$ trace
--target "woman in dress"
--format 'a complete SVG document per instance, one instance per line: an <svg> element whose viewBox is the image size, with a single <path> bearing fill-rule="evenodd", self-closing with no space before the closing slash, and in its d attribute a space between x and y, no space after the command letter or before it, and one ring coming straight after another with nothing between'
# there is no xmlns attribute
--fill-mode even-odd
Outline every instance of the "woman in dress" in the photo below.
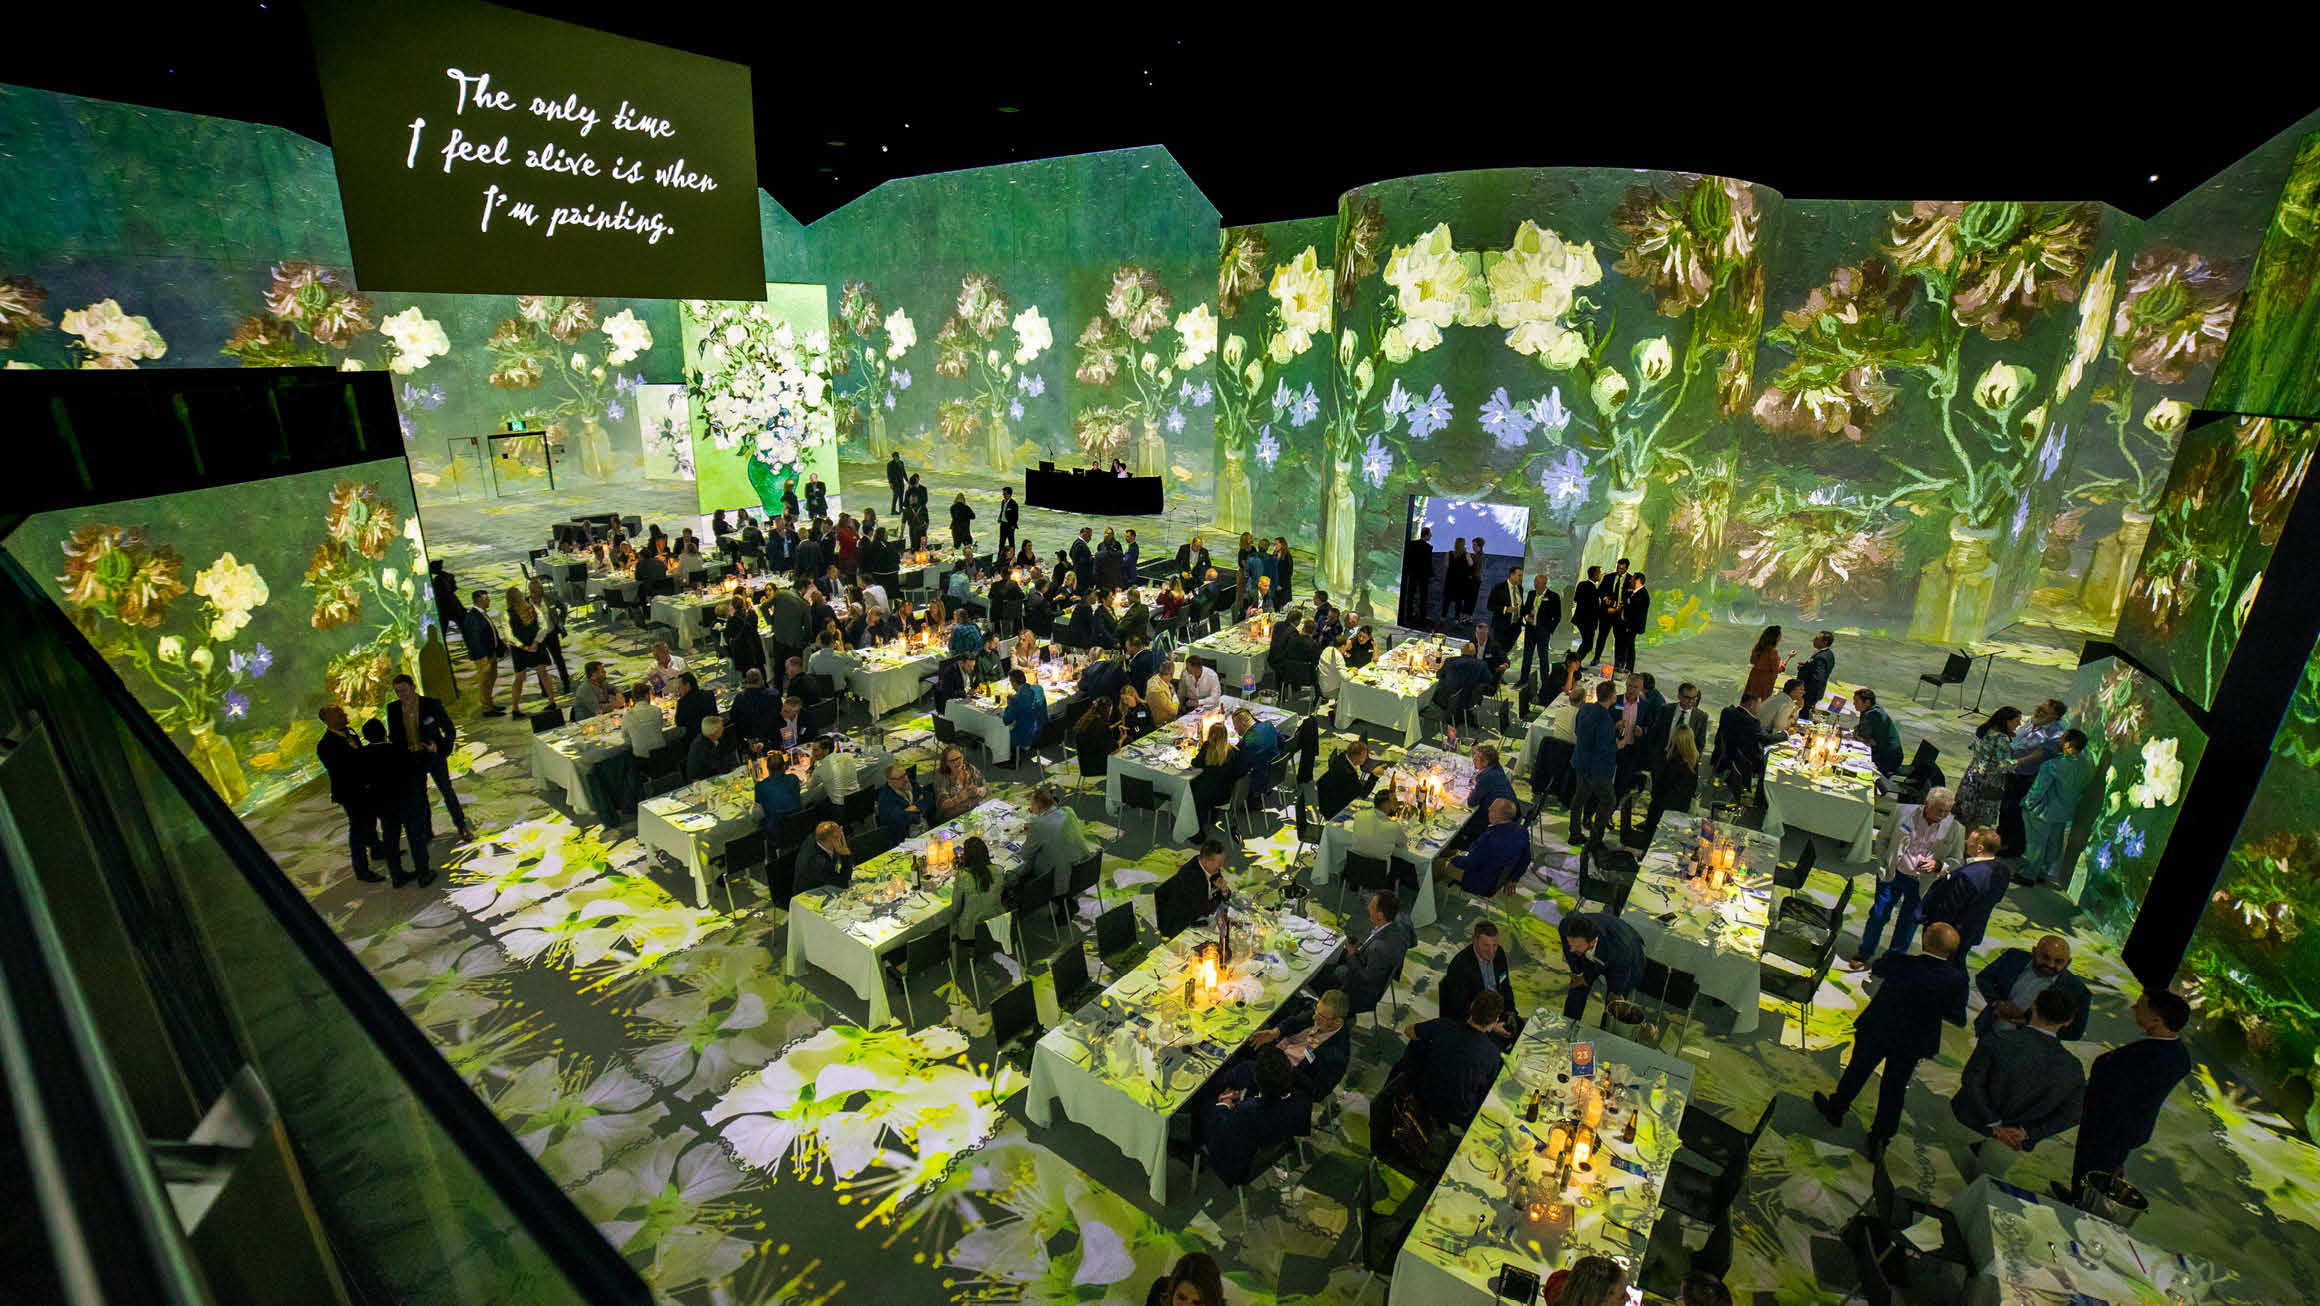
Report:
<svg viewBox="0 0 2320 1306"><path fill-rule="evenodd" d="M1968 830L1998 824L2008 768L2013 764L2012 741L2023 715L2017 707L2002 706L1976 729L1972 753L1957 790L1957 816Z"/></svg>
<svg viewBox="0 0 2320 1306"><path fill-rule="evenodd" d="M1286 537L1276 537L1273 542L1270 568L1273 581L1273 602L1276 609L1287 607L1292 601L1292 580L1294 572L1294 563Z"/></svg>
<svg viewBox="0 0 2320 1306"><path fill-rule="evenodd" d="M511 586L506 589L505 606L509 617L511 641L511 659L514 673L509 714L520 715L525 673L528 669L535 674L541 697L547 706L553 706L554 700L547 673L551 658L544 646L540 614L522 588Z"/></svg>
<svg viewBox="0 0 2320 1306"><path fill-rule="evenodd" d="M1471 604L1467 596L1468 579L1474 574L1474 564L1467 552L1465 537L1458 537L1445 561L1444 589L1444 616L1453 619L1471 613Z"/></svg>
<svg viewBox="0 0 2320 1306"><path fill-rule="evenodd" d="M955 497L950 509L951 535L954 548L965 550L972 549L971 523L976 519L976 515L966 501L964 493L960 492Z"/></svg>
<svg viewBox="0 0 2320 1306"><path fill-rule="evenodd" d="M967 762L962 751L954 746L945 750L934 780L935 809L929 823L938 824L951 820L978 805L988 796L988 787L980 773Z"/></svg>
<svg viewBox="0 0 2320 1306"><path fill-rule="evenodd" d="M1781 625L1771 625L1764 629L1749 654L1749 671L1744 683L1742 697L1767 698L1773 694L1780 675L1786 668L1787 660L1778 648L1783 632Z"/></svg>
<svg viewBox="0 0 2320 1306"><path fill-rule="evenodd" d="M955 942L970 944L977 929L986 921L999 914L1001 909L1001 885L991 866L991 856L986 842L979 836L970 836L961 846L952 882L950 935Z"/></svg>

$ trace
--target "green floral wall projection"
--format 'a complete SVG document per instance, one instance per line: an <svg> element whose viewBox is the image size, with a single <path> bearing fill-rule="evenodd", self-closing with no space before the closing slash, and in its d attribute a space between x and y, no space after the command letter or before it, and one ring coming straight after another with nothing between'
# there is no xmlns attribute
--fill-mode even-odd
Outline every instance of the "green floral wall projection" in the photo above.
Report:
<svg viewBox="0 0 2320 1306"><path fill-rule="evenodd" d="M2320 277L2320 132L2302 136L2255 262L2240 325L2219 364L2206 407L2226 411L2284 416L2320 415L2320 299L2315 299L2315 279Z"/></svg>
<svg viewBox="0 0 2320 1306"><path fill-rule="evenodd" d="M748 506L780 512L784 487L794 485L802 501L806 478L818 474L834 493L839 485L836 440L839 407L831 380L835 357L824 288L818 284L768 284L762 303L688 301L684 306L684 344L697 488L702 513Z"/></svg>
<svg viewBox="0 0 2320 1306"><path fill-rule="evenodd" d="M425 552L407 466L399 459L236 486L34 515L12 533L6 546L62 607L215 789L238 813L247 814L294 790L320 772L314 749L323 732L314 711L325 702L341 702L357 720L385 702L393 675L417 669L418 649L434 619Z"/></svg>
<svg viewBox="0 0 2320 1306"><path fill-rule="evenodd" d="M2073 825L2073 836L2084 845L2065 890L2105 932L2123 939L2133 924L2158 861L2179 816L2181 801L2205 748L2205 736L2163 684L2118 658L2103 658L2081 665L2074 678L2067 719L2088 736L2087 759L2092 777Z"/></svg>

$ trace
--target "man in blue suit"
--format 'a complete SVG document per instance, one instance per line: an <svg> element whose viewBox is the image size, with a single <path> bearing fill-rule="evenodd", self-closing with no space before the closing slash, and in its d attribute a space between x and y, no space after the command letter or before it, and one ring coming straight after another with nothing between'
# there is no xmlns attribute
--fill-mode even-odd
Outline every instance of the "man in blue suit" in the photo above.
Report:
<svg viewBox="0 0 2320 1306"><path fill-rule="evenodd" d="M1917 915L1922 926L1942 921L1957 930L1958 943L1950 956L1951 965L1962 972L1973 949L1983 941L1991 915L2010 884L2009 876L1998 858L2001 839L1994 827L1982 826L1967 833L1965 862L1955 870L1943 874L1926 888Z"/></svg>
<svg viewBox="0 0 2320 1306"><path fill-rule="evenodd" d="M1310 1013L1285 1016L1276 1026L1254 1032L1247 1041L1253 1049L1278 1046L1290 1059L1296 1088L1313 1101L1321 1101L1335 1091L1348 1068L1352 1035L1345 1025L1351 1002L1345 991L1333 989L1323 993ZM1254 1071L1247 1061L1226 1074L1227 1087L1249 1088Z"/></svg>
<svg viewBox="0 0 2320 1306"><path fill-rule="evenodd" d="M1921 953L1907 956L1888 951L1875 960L1871 969L1883 981L1855 1021L1852 1053L1833 1097L1815 1091L1813 1105L1832 1126L1841 1124L1848 1109L1866 1084L1870 1072L1883 1064L1879 1096L1869 1135L1870 1155L1879 1154L1898 1130L1908 1087L1917 1062L1939 1054L1942 1023L1965 1026L1966 990L1965 974L1950 963L1958 941L1956 929L1945 923L1933 923L1923 930Z"/></svg>
<svg viewBox="0 0 2320 1306"><path fill-rule="evenodd" d="M1645 946L1634 928L1609 913L1582 913L1565 916L1558 927L1571 980L1564 1008L1566 1018L1576 1021L1582 1017L1590 990L1599 982L1607 1002L1629 995L1640 984L1645 966Z"/></svg>
<svg viewBox="0 0 2320 1306"><path fill-rule="evenodd" d="M1976 987L1987 1003L1974 1024L1977 1037L1985 1036L2003 1022L2019 1026L2028 1021L2035 996L2045 988L2052 987L2070 1000L2072 1015L2060 1026L2059 1037L2065 1043L2083 1038L2088 1018L2089 995L2083 980L2067 969L2072 955L2068 942L2056 934L2043 936L2032 950L2009 948L1988 964L1976 979Z"/></svg>
<svg viewBox="0 0 2320 1306"><path fill-rule="evenodd" d="M1476 769L1467 805L1476 813L1488 813L1497 799L1516 800L1515 790L1501 763L1497 745L1485 743L1476 745L1469 758Z"/></svg>
<svg viewBox="0 0 2320 1306"><path fill-rule="evenodd" d="M1511 797L1494 800L1489 812L1489 823L1465 853L1451 859L1451 865L1461 872L1460 885L1466 892L1482 896L1494 895L1529 869L1531 850L1527 834L1515 819L1517 808Z"/></svg>
<svg viewBox="0 0 2320 1306"><path fill-rule="evenodd" d="M2192 1061L2178 1036L2191 1014L2187 1001L2170 991L2146 991L2136 1002L2133 1015L2145 1037L2096 1057L2089 1072L2068 1190L2058 1183L2051 1186L2063 1200L2075 1202L2092 1172L2117 1174L2134 1151L2150 1140L2158 1115L2175 1087L2192 1070Z"/></svg>
<svg viewBox="0 0 2320 1306"><path fill-rule="evenodd" d="M1586 827L1590 820L1598 834L1612 807L1617 748L1617 718L1611 706L1617 692L1608 681L1597 686L1594 705L1581 707L1574 718L1575 741L1570 766L1575 779L1575 793L1572 799L1570 841L1573 847L1581 847L1588 838Z"/></svg>
<svg viewBox="0 0 2320 1306"><path fill-rule="evenodd" d="M1204 1114L1201 1121L1206 1153L1219 1180L1237 1187L1254 1177L1254 1161L1268 1150L1309 1130L1312 1100L1297 1090L1289 1057L1278 1047L1265 1047L1254 1058L1253 1092L1228 1087Z"/></svg>

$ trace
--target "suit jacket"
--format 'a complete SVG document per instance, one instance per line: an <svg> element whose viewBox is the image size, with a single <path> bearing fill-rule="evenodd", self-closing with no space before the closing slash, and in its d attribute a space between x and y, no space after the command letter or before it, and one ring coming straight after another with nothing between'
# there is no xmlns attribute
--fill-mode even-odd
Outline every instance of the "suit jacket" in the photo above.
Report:
<svg viewBox="0 0 2320 1306"><path fill-rule="evenodd" d="M1570 951L1567 924L1577 916L1566 916L1557 928L1564 942L1566 963L1574 973L1584 975L1591 980L1602 978L1611 994L1629 994L1640 984L1645 966L1645 948L1640 936L1631 925L1607 913L1585 913L1597 927L1598 938L1592 951L1582 958Z"/></svg>
<svg viewBox="0 0 2320 1306"><path fill-rule="evenodd" d="M1502 766L1493 766L1476 772L1470 792L1468 804L1470 809L1487 817L1492 802L1499 798L1515 800L1516 796L1511 780Z"/></svg>
<svg viewBox="0 0 2320 1306"><path fill-rule="evenodd" d="M1736 704L1724 709L1719 719L1711 759L1712 764L1719 768L1735 764L1751 770L1762 767L1766 758L1767 743L1763 726L1756 716Z"/></svg>
<svg viewBox="0 0 2320 1306"><path fill-rule="evenodd" d="M1932 883L1926 890L1917 914L1921 927L1937 922L1949 923L1958 931L1960 942L1957 957L1961 960L1983 941L1990 918L2011 880L2002 864L1994 860L1972 861Z"/></svg>
<svg viewBox="0 0 2320 1306"><path fill-rule="evenodd" d="M1410 940L1399 921L1389 921L1357 945L1351 958L1342 970L1338 982L1351 1000L1349 1017L1375 1010L1390 983L1401 967Z"/></svg>
<svg viewBox="0 0 2320 1306"><path fill-rule="evenodd" d="M1935 1056L1940 1050L1942 1023L1965 1026L1967 986L1964 974L1947 959L1924 954L1896 954L1888 952L1878 958L1871 969L1883 980L1854 1023L1857 1044L1864 1049L1874 1048L1908 1060Z"/></svg>
<svg viewBox="0 0 2320 1306"><path fill-rule="evenodd" d="M1211 1102L1202 1121L1206 1152L1219 1179L1230 1186L1246 1183L1253 1177L1254 1160L1263 1152L1309 1130L1312 1102L1304 1093L1293 1090L1280 1098L1268 1098L1253 1094L1231 1107Z"/></svg>
<svg viewBox="0 0 2320 1306"><path fill-rule="evenodd" d="M351 808L357 808L368 800L368 785L357 756L361 746L360 738L350 731L344 735L327 730L317 746L317 756L329 777L331 802Z"/></svg>
<svg viewBox="0 0 2320 1306"><path fill-rule="evenodd" d="M1470 893L1485 895L1495 893L1501 885L1528 868L1531 851L1527 833L1520 824L1511 821L1486 826L1465 853L1452 859L1452 865L1462 872L1461 887Z"/></svg>
<svg viewBox="0 0 2320 1306"><path fill-rule="evenodd" d="M1526 591L1523 619L1523 623L1534 639L1542 642L1550 638L1561 619L1561 597L1552 589Z"/></svg>
<svg viewBox="0 0 2320 1306"><path fill-rule="evenodd" d="M1405 546L1405 566L1404 585L1430 585L1433 578L1434 547L1428 541L1412 539Z"/></svg>
<svg viewBox="0 0 2320 1306"><path fill-rule="evenodd" d="M2025 1130L2024 1151L2031 1150L2038 1141L2078 1124L2085 1096L2085 1072L2078 1060L2059 1040L2039 1029L2010 1027L1993 1031L1980 1040L1967 1062L1952 1102L1953 1115L1963 1125L1987 1136L1994 1125L2009 1125Z"/></svg>
<svg viewBox="0 0 2320 1306"><path fill-rule="evenodd" d="M688 782L704 779L730 771L738 762L730 741L724 737L713 741L704 733L694 734L688 747L684 770Z"/></svg>
<svg viewBox="0 0 2320 1306"><path fill-rule="evenodd" d="M746 739L763 740L771 737L780 719L780 698L767 687L743 689L735 699L728 713L728 732Z"/></svg>
<svg viewBox="0 0 2320 1306"><path fill-rule="evenodd" d="M1620 619L1623 628L1631 633L1642 634L1647 627L1650 604L1648 585L1636 588L1621 597Z"/></svg>
<svg viewBox="0 0 2320 1306"><path fill-rule="evenodd" d="M1463 1124L1472 1120L1502 1067L1503 1051L1490 1034L1475 1029L1462 1020L1437 1019L1419 1024L1403 1062L1414 1074L1417 1093L1438 1122Z"/></svg>
<svg viewBox="0 0 2320 1306"><path fill-rule="evenodd" d="M1995 1004L2005 999L2030 964L2030 951L2011 947L1987 964L1976 978L1976 988L1989 1004L1976 1019L1976 1034L1987 1035L1996 1023ZM2065 1043L2083 1038L2089 1016L2090 996L2083 979L2066 969L2054 978L2051 986L2068 995L2075 1003L2075 1012L2070 1022L2058 1032Z"/></svg>
<svg viewBox="0 0 2320 1306"><path fill-rule="evenodd" d="M1488 602L1488 608L1494 629L1511 629L1517 624L1524 597L1524 591L1517 589L1511 575L1492 587Z"/></svg>
<svg viewBox="0 0 2320 1306"><path fill-rule="evenodd" d="M1486 982L1481 961L1471 945L1457 952L1451 961L1439 988L1441 1019L1464 1022L1473 999L1487 989L1494 989L1501 994L1508 1012L1516 1010L1508 955L1503 947L1490 964L1490 974Z"/></svg>
<svg viewBox="0 0 2320 1306"><path fill-rule="evenodd" d="M2129 1151L2148 1142L2167 1097L2192 1068L2191 1057L2180 1039L2143 1038L2097 1056L2088 1074L2080 1132L2081 1144L2096 1143L2116 1151Z"/></svg>
<svg viewBox="0 0 2320 1306"><path fill-rule="evenodd" d="M1020 502L1010 497L1003 497L999 504L999 523L1003 530L1011 531L1018 525L1020 514Z"/></svg>
<svg viewBox="0 0 2320 1306"><path fill-rule="evenodd" d="M707 689L697 688L679 697L674 716L674 724L680 734L698 735L701 721L717 713L715 695Z"/></svg>
<svg viewBox="0 0 2320 1306"><path fill-rule="evenodd" d="M1602 613L1597 594L1598 587L1588 580L1582 579L1577 582L1573 592L1572 619L1576 626L1585 630L1595 629L1600 623Z"/></svg>
<svg viewBox="0 0 2320 1306"><path fill-rule="evenodd" d="M851 885L852 859L839 857L822 848L817 841L809 840L798 852L794 865L793 892L801 893L810 889L833 887L841 890Z"/></svg>
<svg viewBox="0 0 2320 1306"><path fill-rule="evenodd" d="M1335 815L1353 802L1366 795L1374 785L1374 778L1363 774L1352 762L1347 753L1341 751L1333 757L1317 786L1317 797L1321 814L1325 819Z"/></svg>
<svg viewBox="0 0 2320 1306"><path fill-rule="evenodd" d="M777 589L771 603L771 633L776 643L789 650L803 650L811 639L811 613L802 596L795 589Z"/></svg>
<svg viewBox="0 0 2320 1306"><path fill-rule="evenodd" d="M504 641L500 638L495 624L483 610L469 608L462 618L462 637L471 660L484 660L498 657L506 651Z"/></svg>
<svg viewBox="0 0 2320 1306"><path fill-rule="evenodd" d="M1092 585L1095 580L1093 553L1086 541L1075 538L1069 546L1069 554L1076 579L1083 587Z"/></svg>
<svg viewBox="0 0 2320 1306"><path fill-rule="evenodd" d="M1835 657L1832 649L1815 649L1796 670L1796 675L1806 689L1806 706L1817 707L1833 672Z"/></svg>
<svg viewBox="0 0 2320 1306"><path fill-rule="evenodd" d="M1188 543L1179 547L1176 556L1178 572L1183 577L1202 577L1211 563L1211 554L1205 547L1196 550Z"/></svg>
<svg viewBox="0 0 2320 1306"><path fill-rule="evenodd" d="M457 733L453 721L439 699L422 695L418 698L419 742L429 750L423 760L429 767L446 755L456 743ZM384 710L390 742L399 750L407 750L410 742L406 730L404 709L400 701L391 699Z"/></svg>
<svg viewBox="0 0 2320 1306"><path fill-rule="evenodd" d="M1675 726L1680 723L1690 727L1696 747L1705 749L1708 738L1708 720L1704 709L1696 708L1686 710L1676 705L1664 705L1654 714L1647 740L1653 759L1668 757Z"/></svg>
<svg viewBox="0 0 2320 1306"><path fill-rule="evenodd" d="M1021 865L1031 872L1049 871L1059 889L1067 883L1071 868L1094 851L1083 824L1070 808L1059 805L1034 817L1027 823L1019 856Z"/></svg>

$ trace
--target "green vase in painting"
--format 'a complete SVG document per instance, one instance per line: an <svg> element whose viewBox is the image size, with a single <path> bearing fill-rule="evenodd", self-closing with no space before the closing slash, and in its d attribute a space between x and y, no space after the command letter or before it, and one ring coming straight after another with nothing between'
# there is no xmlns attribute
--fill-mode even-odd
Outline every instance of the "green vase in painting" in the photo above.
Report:
<svg viewBox="0 0 2320 1306"><path fill-rule="evenodd" d="M1909 638L1931 642L1961 645L1982 639L1995 592L1997 570L1989 549L2000 533L1996 527L1975 528L1961 515L1951 523L1949 548L1923 570L1918 587Z"/></svg>
<svg viewBox="0 0 2320 1306"><path fill-rule="evenodd" d="M1214 520L1218 529L1226 533L1237 534L1251 529L1251 492L1245 469L1246 450L1229 442L1223 450L1224 469L1218 484Z"/></svg>
<svg viewBox="0 0 2320 1306"><path fill-rule="evenodd" d="M760 504L770 517L778 518L783 512L781 491L785 477L785 469L770 464L752 454L746 457L748 479L759 500Z"/></svg>
<svg viewBox="0 0 2320 1306"><path fill-rule="evenodd" d="M987 471L991 474L1004 477L1013 470L1014 462L1013 440L1003 416L994 409L989 416L986 427L987 444L986 449Z"/></svg>
<svg viewBox="0 0 2320 1306"><path fill-rule="evenodd" d="M1144 477L1157 477L1165 474L1167 459L1165 445L1157 426L1149 422L1142 422L1136 440L1132 462L1133 475Z"/></svg>
<svg viewBox="0 0 2320 1306"><path fill-rule="evenodd" d="M582 470L590 477L599 481L608 481L614 476L608 436L602 424L600 416L591 414L582 417L580 447Z"/></svg>
<svg viewBox="0 0 2320 1306"><path fill-rule="evenodd" d="M2127 508L2117 530L2094 547L2081 593L2081 603L2087 614L2101 622L2113 623L2117 620L2149 536L2153 520L2152 515Z"/></svg>
<svg viewBox="0 0 2320 1306"><path fill-rule="evenodd" d="M882 407L872 404L867 406L868 417L867 424L869 451L873 458L884 460L889 453L886 414Z"/></svg>
<svg viewBox="0 0 2320 1306"><path fill-rule="evenodd" d="M1331 479L1324 506L1320 555L1318 563L1319 582L1317 587L1336 594L1352 593L1357 513L1353 495L1353 479L1357 472L1357 460L1348 457L1331 459Z"/></svg>
<svg viewBox="0 0 2320 1306"><path fill-rule="evenodd" d="M206 721L188 725L191 744L187 752L196 769L229 806L238 812L250 793L250 787L240 762L232 747Z"/></svg>
<svg viewBox="0 0 2320 1306"><path fill-rule="evenodd" d="M1641 520L1640 509L1646 493L1645 487L1639 486L1629 489L1613 488L1607 492L1608 511L1605 517L1589 528L1584 542L1579 566L1582 573L1587 566L1602 566L1607 573L1614 570L1618 559L1627 558L1633 571L1645 571L1653 530Z"/></svg>

